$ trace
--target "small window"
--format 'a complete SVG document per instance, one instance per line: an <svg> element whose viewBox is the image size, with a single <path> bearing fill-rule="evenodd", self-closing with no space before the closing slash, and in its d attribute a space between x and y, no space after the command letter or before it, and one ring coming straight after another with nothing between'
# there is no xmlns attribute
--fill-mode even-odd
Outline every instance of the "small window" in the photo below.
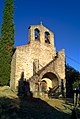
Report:
<svg viewBox="0 0 80 119"><path fill-rule="evenodd" d="M50 44L50 36L49 32L45 32L45 43Z"/></svg>
<svg viewBox="0 0 80 119"><path fill-rule="evenodd" d="M37 29L35 29L35 40L40 40L40 31Z"/></svg>

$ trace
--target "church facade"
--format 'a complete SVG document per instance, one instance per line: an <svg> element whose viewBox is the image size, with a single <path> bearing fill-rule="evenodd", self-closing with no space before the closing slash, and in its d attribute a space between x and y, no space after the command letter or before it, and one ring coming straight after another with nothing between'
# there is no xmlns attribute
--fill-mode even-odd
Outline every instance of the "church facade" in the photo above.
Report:
<svg viewBox="0 0 80 119"><path fill-rule="evenodd" d="M11 89L16 90L18 89L19 81L22 79L28 81L30 85L30 92L31 90L33 94L44 92L48 92L50 88L51 89L53 90L55 96L55 93L60 93L62 89L61 88L62 86L60 85L63 85L65 89L66 80L65 82L65 53L64 49L63 49L58 52L56 52L56 49L54 45L54 33L52 32L40 23L39 25L33 25L28 28L28 44L21 46L17 46L14 54L12 59L11 66L11 76L10 85Z"/></svg>

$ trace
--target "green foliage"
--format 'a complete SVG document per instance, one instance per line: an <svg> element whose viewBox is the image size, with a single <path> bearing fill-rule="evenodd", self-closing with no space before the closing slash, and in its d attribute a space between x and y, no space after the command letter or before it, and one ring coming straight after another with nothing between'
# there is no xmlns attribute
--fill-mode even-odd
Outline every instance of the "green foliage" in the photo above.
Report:
<svg viewBox="0 0 80 119"><path fill-rule="evenodd" d="M1 32L0 47L0 85L8 85L10 79L11 65L11 61L13 53L14 47L14 23L13 19L14 13L14 0L5 0L4 7L4 12L2 25Z"/></svg>
<svg viewBox="0 0 80 119"><path fill-rule="evenodd" d="M66 65L66 79L68 79L69 81L69 78L72 83L73 83L80 80L80 75L79 71L78 71L72 67L68 65Z"/></svg>
<svg viewBox="0 0 80 119"><path fill-rule="evenodd" d="M79 71L78 71L72 67L68 65L66 65L66 83L67 91L67 95L70 95L68 96L73 97L73 88L74 88L80 84L80 75Z"/></svg>
<svg viewBox="0 0 80 119"><path fill-rule="evenodd" d="M79 81L75 81L73 84L73 89L76 89L74 88L79 87L80 89L80 79Z"/></svg>

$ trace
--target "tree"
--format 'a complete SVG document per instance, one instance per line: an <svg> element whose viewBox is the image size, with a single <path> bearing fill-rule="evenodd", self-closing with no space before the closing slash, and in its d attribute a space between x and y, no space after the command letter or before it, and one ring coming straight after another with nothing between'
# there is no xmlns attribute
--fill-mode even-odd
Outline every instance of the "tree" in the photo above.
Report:
<svg viewBox="0 0 80 119"><path fill-rule="evenodd" d="M13 21L14 13L14 0L5 0L4 7L4 9L3 14L4 12L3 18L1 32L0 47L0 85L7 85L9 83L11 70L11 61L14 49L14 19Z"/></svg>
<svg viewBox="0 0 80 119"><path fill-rule="evenodd" d="M79 71L78 71L72 67L68 65L66 65L66 86L67 90L66 88L67 96L68 97L73 97L73 88L77 86L78 84L79 86L80 79L80 75Z"/></svg>

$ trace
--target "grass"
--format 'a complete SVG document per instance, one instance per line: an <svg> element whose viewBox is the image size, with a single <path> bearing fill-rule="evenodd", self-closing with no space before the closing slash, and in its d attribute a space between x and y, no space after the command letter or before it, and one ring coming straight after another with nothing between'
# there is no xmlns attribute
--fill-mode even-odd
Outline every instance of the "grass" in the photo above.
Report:
<svg viewBox="0 0 80 119"><path fill-rule="evenodd" d="M11 90L9 86L3 86L1 87L0 88L0 97L4 97L13 98L17 97L16 93Z"/></svg>
<svg viewBox="0 0 80 119"><path fill-rule="evenodd" d="M24 99L20 100L16 94L15 92L11 91L10 87L6 86L2 87L0 87L0 119L70 119L72 107L72 104L66 104L65 100L55 99L43 98L39 97L35 98L35 97L27 99Z"/></svg>

